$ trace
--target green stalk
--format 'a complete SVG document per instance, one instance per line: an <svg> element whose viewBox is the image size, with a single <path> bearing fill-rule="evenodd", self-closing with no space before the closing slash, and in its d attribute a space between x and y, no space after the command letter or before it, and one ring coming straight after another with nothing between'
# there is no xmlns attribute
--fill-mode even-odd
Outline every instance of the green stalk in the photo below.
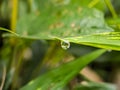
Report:
<svg viewBox="0 0 120 90"><path fill-rule="evenodd" d="M15 57L18 55L18 47L17 40L15 38L11 37L10 39L11 49L11 57L9 61L8 70L8 76L9 74L8 79L6 82L5 89L7 89L10 85L11 83L12 86L11 87L13 88L13 84L16 84L12 81L15 75L15 74L18 75L15 73L16 69L16 64L18 63L17 60L19 58ZM18 0L11 0L8 2L12 5L11 12L11 16L10 27L11 31L9 31L15 33L16 31L16 27L18 12Z"/></svg>
<svg viewBox="0 0 120 90"><path fill-rule="evenodd" d="M97 3L98 4L100 0L92 0L88 5L89 9L90 8L94 7Z"/></svg>
<svg viewBox="0 0 120 90"><path fill-rule="evenodd" d="M32 79L36 77L39 73L41 69L43 66L44 65L48 65L48 67L50 67L54 65L59 61L60 61L63 56L64 58L65 52L63 49L59 48L58 47L58 43L56 42L52 42L48 50L45 55L43 60L42 61L44 62L39 62L39 63L33 72L31 77Z"/></svg>
<svg viewBox="0 0 120 90"><path fill-rule="evenodd" d="M3 90L4 82L5 84L6 74L6 67L7 66L3 65L3 70L2 81L0 86L0 90Z"/></svg>
<svg viewBox="0 0 120 90"><path fill-rule="evenodd" d="M8 74L7 72L7 78L5 83L5 87L4 90L8 90L9 87L12 82L13 77L15 70L16 58L15 59L17 52L17 47L15 46L16 47L11 47L11 51L10 56L11 56L7 66L7 70Z"/></svg>
<svg viewBox="0 0 120 90"><path fill-rule="evenodd" d="M18 10L18 0L11 0L12 4L12 10L11 23L11 29L14 33L16 29L17 18Z"/></svg>
<svg viewBox="0 0 120 90"><path fill-rule="evenodd" d="M32 74L32 78L34 78L37 74L38 76L39 71L41 70L42 64L43 64L48 60L51 55L52 51L53 52L56 45L56 43L54 42L52 42L45 55L43 61L42 59L42 63L41 60L35 69Z"/></svg>
<svg viewBox="0 0 120 90"><path fill-rule="evenodd" d="M12 78L12 85L11 88L12 88L12 90L14 90L16 87L18 83L17 83L18 82L18 78L19 78L19 72L20 72L21 66L23 61L23 52L24 52L24 48L25 48L24 46L21 46L22 45L18 46L18 48L17 48L17 55L15 56L16 57L15 60L16 61L13 66L15 67L15 70L13 75L13 78ZM15 64L16 66L14 66ZM17 61L16 60L17 60Z"/></svg>
<svg viewBox="0 0 120 90"><path fill-rule="evenodd" d="M19 70L20 71L23 59L22 56L23 58L23 52L25 47L22 42L21 44L19 40L19 46L18 44L14 47L11 48L12 53L11 51L11 57L8 64L9 64L7 68L8 68L8 72L6 81L5 88L4 90L8 90L8 89L11 84L11 90L14 90L14 87L15 89L18 83L17 82L19 74Z"/></svg>
<svg viewBox="0 0 120 90"><path fill-rule="evenodd" d="M113 17L113 18L117 18L117 14L111 2L109 1L111 0L104 0L111 13Z"/></svg>

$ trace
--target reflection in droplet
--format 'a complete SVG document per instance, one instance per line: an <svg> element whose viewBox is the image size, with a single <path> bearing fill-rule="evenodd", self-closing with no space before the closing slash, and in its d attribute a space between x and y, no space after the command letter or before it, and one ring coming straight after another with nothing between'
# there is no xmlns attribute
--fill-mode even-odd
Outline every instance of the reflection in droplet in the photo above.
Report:
<svg viewBox="0 0 120 90"><path fill-rule="evenodd" d="M112 52L111 48L110 50L106 50L109 52Z"/></svg>
<svg viewBox="0 0 120 90"><path fill-rule="evenodd" d="M71 26L73 28L76 26L75 23L72 23Z"/></svg>
<svg viewBox="0 0 120 90"><path fill-rule="evenodd" d="M63 40L65 41L61 41L61 47L66 50L67 49L70 47L70 42L68 41Z"/></svg>

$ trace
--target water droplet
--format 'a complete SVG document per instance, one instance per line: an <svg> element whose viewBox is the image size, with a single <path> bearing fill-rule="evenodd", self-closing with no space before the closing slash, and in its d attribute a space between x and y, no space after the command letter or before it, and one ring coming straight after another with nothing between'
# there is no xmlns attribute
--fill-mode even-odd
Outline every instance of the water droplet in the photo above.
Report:
<svg viewBox="0 0 120 90"><path fill-rule="evenodd" d="M108 52L112 52L112 50L107 50Z"/></svg>
<svg viewBox="0 0 120 90"><path fill-rule="evenodd" d="M69 41L61 41L61 47L66 50L67 49L71 46L70 45Z"/></svg>

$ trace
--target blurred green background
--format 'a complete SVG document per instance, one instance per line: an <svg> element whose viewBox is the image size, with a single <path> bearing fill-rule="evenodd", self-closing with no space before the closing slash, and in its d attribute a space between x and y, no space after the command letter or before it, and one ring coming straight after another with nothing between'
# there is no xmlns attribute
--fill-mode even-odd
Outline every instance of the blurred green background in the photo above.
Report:
<svg viewBox="0 0 120 90"><path fill-rule="evenodd" d="M8 29L7 30L0 30L0 78L1 84L2 90L18 90L32 80L39 76L43 75L53 69L60 66L65 63L72 61L75 59L83 56L101 48L104 48L104 46L97 46L93 47L83 43L82 44L74 43L70 43L70 48L66 49L67 50L62 49L61 42L63 38L64 43L64 38L69 40L69 36L74 38L75 36L97 34L95 33L109 32L113 31L120 32L120 16L119 18L120 10L120 0L0 0L0 27ZM105 48L107 51L93 62L88 64L81 72L76 75L72 76L71 80L67 81L67 85L64 85L64 88L60 89L59 88L55 89L51 86L47 89L34 89L37 90L115 90L115 86L117 86L119 90L120 86L120 59L119 44L115 49L110 47L110 49L106 46ZM21 38L15 36L8 33L7 34L8 30L18 34ZM84 12L79 12L82 8ZM65 42L66 47L69 44ZM72 22L76 22L76 26ZM65 78L63 76L60 80ZM76 7L79 7L77 11ZM64 21L64 24L60 23ZM5 75L5 81L3 79ZM106 84L110 82L112 84ZM93 81L95 82L88 82ZM120 38L117 39L120 40ZM2 86L3 82L3 88ZM104 37L103 40L104 42ZM37 83L36 86L37 88ZM47 84L46 85L47 88Z"/></svg>

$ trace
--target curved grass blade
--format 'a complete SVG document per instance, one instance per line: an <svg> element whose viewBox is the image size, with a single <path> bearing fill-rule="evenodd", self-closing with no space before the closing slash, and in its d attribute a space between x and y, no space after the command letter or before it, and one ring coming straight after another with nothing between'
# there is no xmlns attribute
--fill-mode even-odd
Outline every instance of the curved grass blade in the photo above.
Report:
<svg viewBox="0 0 120 90"><path fill-rule="evenodd" d="M62 90L62 89L76 74L83 68L88 64L97 58L105 52L107 50L99 49L101 50L97 50L89 54L79 58L75 60L68 63L64 64L57 68L50 71L43 75L39 77L34 80L30 81L31 82L19 90Z"/></svg>

